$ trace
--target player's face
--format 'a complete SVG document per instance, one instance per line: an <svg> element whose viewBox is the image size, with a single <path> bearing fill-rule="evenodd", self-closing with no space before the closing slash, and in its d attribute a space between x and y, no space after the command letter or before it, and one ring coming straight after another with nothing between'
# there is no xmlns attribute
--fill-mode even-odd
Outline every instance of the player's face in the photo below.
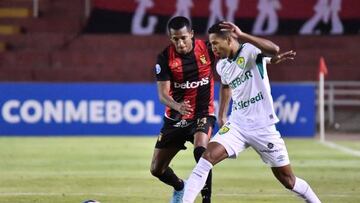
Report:
<svg viewBox="0 0 360 203"><path fill-rule="evenodd" d="M227 39L216 34L213 33L209 35L209 41L211 45L213 53L219 57L221 58L225 58L228 57L231 49L229 39Z"/></svg>
<svg viewBox="0 0 360 203"><path fill-rule="evenodd" d="M173 45L174 45L177 52L177 53L182 54L186 54L190 52L192 50L193 46L193 39L192 41L193 35L193 31L189 31L184 25L184 27L178 30L170 29L170 39Z"/></svg>

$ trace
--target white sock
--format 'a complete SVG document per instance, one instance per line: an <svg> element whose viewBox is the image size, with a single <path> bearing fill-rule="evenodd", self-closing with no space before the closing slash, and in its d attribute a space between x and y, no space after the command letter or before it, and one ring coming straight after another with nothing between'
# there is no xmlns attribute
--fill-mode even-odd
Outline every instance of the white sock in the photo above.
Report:
<svg viewBox="0 0 360 203"><path fill-rule="evenodd" d="M307 203L322 203L313 191L308 183L302 179L296 177L296 179L294 187L292 190L294 192L299 196L304 199Z"/></svg>
<svg viewBox="0 0 360 203"><path fill-rule="evenodd" d="M205 159L201 158L200 159L195 167L192 172L189 178L186 182L185 187L183 199L183 203L193 203L195 200L198 194L204 186L209 173L209 172L213 166L210 162Z"/></svg>

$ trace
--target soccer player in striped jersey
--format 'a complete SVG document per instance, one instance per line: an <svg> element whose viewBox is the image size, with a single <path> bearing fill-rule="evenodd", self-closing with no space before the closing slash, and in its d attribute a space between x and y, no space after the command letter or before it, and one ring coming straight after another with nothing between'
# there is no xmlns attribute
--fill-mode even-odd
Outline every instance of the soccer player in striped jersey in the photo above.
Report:
<svg viewBox="0 0 360 203"><path fill-rule="evenodd" d="M214 104L214 80L215 58L211 50L211 46L204 41L195 38L189 19L179 16L171 19L168 24L168 32L171 43L167 48L158 55L157 63L155 66L159 99L166 106L163 126L157 140L154 151L150 170L153 176L157 177L161 181L173 187L174 193L171 202L181 202L184 186L184 181L177 177L169 165L174 156L181 150L187 148L183 145L187 141L194 143L194 157L197 162L205 150L210 139L215 121ZM210 203L211 195L211 171L202 192L202 203Z"/></svg>
<svg viewBox="0 0 360 203"><path fill-rule="evenodd" d="M274 175L284 187L299 195L304 200L309 203L319 203L320 201L307 182L299 178L294 175L291 168L287 150L284 142L274 124L279 121L275 113L270 88L269 79L267 75L265 55L276 56L273 59L293 57L295 53L289 51L283 55L278 55L279 51L279 47L272 42L268 40L250 35L241 31L237 26L229 22L223 22L213 25L209 30L209 40L212 46L213 53L223 59L218 61L216 69L221 78L219 113L218 118L220 122L225 122L226 112L231 96L233 101L231 114L228 120L212 139L202 157L198 162L188 180L185 189L183 200L184 203L192 203L203 186L209 171L216 164L230 157L237 157L238 154L250 146L258 153L264 162L270 166Z"/></svg>

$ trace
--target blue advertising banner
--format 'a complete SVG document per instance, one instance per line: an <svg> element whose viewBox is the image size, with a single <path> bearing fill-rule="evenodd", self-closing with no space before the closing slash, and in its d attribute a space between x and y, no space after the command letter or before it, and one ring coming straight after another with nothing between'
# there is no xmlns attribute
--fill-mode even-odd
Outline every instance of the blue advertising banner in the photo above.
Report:
<svg viewBox="0 0 360 203"><path fill-rule="evenodd" d="M4 136L11 135L33 135L37 136L58 135L152 135L157 135L161 127L164 107L158 100L156 85L147 83L126 84L108 83L0 83L0 135ZM315 106L314 85L305 85L288 84L284 85L273 85L274 105L281 121L277 126L284 136L313 136L315 132L315 120L314 116Z"/></svg>
<svg viewBox="0 0 360 203"><path fill-rule="evenodd" d="M315 116L315 85L311 84L302 84L289 83L285 84L272 84L272 94L274 102L274 108L277 115L280 121L277 125L277 128L283 136L306 136L310 137L315 135L316 130L315 125L316 125Z"/></svg>

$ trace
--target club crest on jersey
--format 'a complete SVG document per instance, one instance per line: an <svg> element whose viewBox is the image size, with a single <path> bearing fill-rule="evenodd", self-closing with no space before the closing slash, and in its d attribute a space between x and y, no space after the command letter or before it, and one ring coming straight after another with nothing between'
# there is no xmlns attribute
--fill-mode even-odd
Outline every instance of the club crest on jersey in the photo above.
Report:
<svg viewBox="0 0 360 203"><path fill-rule="evenodd" d="M230 130L230 128L226 126L224 126L222 127L221 128L219 131L219 134L222 135L226 133Z"/></svg>
<svg viewBox="0 0 360 203"><path fill-rule="evenodd" d="M236 62L241 69L244 69L245 67L245 61L244 57L239 57L236 61Z"/></svg>
<svg viewBox="0 0 360 203"><path fill-rule="evenodd" d="M174 61L173 63L172 61L171 67L173 68L177 68L179 65L180 64L176 61Z"/></svg>
<svg viewBox="0 0 360 203"><path fill-rule="evenodd" d="M206 65L208 63L206 59L205 55L201 55L199 58L202 65Z"/></svg>

